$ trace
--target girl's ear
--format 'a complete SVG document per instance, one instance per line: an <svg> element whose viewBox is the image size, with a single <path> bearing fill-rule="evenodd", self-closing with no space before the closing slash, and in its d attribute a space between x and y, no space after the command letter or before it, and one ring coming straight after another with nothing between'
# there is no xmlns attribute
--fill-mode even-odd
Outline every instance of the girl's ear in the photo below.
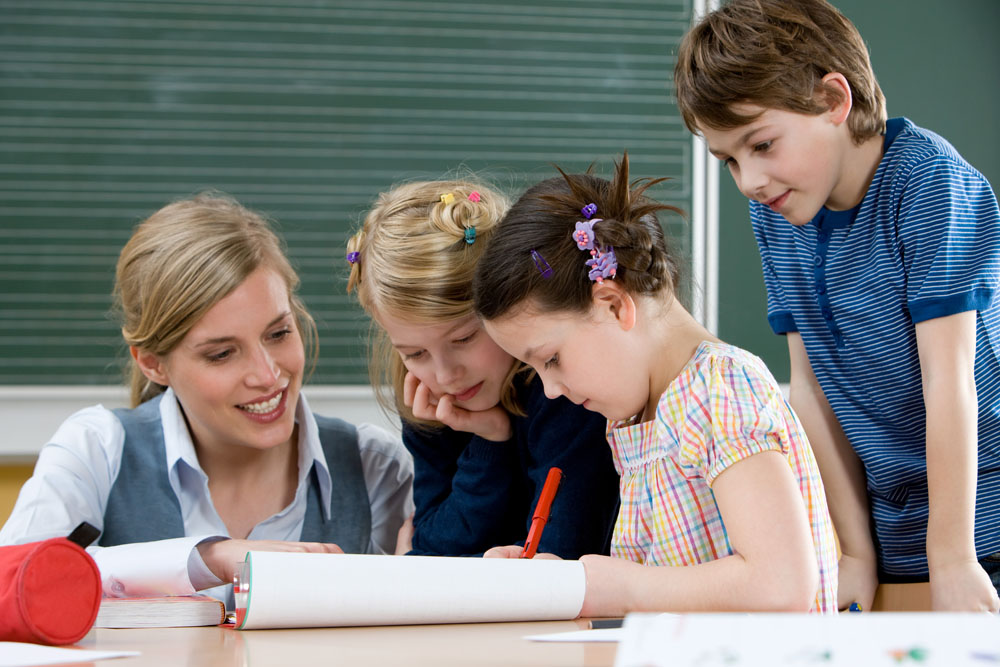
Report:
<svg viewBox="0 0 1000 667"><path fill-rule="evenodd" d="M821 80L825 90L824 97L828 107L831 121L838 125L846 122L852 107L852 94L849 82L844 75L838 72L832 72L825 75Z"/></svg>
<svg viewBox="0 0 1000 667"><path fill-rule="evenodd" d="M134 346L130 346L129 349L130 354L143 374L151 381L162 386L169 386L169 378L164 364L159 356L150 352L142 351Z"/></svg>
<svg viewBox="0 0 1000 667"><path fill-rule="evenodd" d="M614 320L623 330L627 331L635 327L637 312L637 304L630 294L611 278L599 283L594 283L592 289L592 309L597 318L606 317Z"/></svg>

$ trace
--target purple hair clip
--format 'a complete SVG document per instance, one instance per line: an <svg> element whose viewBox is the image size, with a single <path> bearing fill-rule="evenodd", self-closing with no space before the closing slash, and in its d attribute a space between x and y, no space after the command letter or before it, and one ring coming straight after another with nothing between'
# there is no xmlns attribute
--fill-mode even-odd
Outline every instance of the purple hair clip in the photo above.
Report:
<svg viewBox="0 0 1000 667"><path fill-rule="evenodd" d="M585 262L586 265L592 267L588 274L589 280L601 283L606 278L612 278L616 275L617 267L617 259L613 247L609 246L606 251L592 251L593 258Z"/></svg>
<svg viewBox="0 0 1000 667"><path fill-rule="evenodd" d="M585 220L576 222L575 229L572 236L577 245L580 250L594 250L594 238L593 225L601 220Z"/></svg>
<svg viewBox="0 0 1000 667"><path fill-rule="evenodd" d="M576 222L572 238L580 250L590 250L591 259L585 262L586 266L591 267L588 273L589 280L601 283L606 278L613 278L617 271L617 259L613 247L609 246L603 250L597 243L593 227L603 219L592 219L598 210L596 204L590 203L581 208L581 212L588 219Z"/></svg>
<svg viewBox="0 0 1000 667"><path fill-rule="evenodd" d="M551 278L553 274L553 270L543 257L534 249L530 249L530 253L536 267L541 274L543 279L547 279Z"/></svg>
<svg viewBox="0 0 1000 667"><path fill-rule="evenodd" d="M346 256L347 261L351 264L355 264L359 261L360 257L360 252L356 251L348 252Z"/></svg>

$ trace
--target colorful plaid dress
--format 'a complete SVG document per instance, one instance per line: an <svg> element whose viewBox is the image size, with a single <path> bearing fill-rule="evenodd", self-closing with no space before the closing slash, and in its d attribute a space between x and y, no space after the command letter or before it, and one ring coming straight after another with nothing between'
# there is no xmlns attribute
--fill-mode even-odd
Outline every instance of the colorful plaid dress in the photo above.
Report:
<svg viewBox="0 0 1000 667"><path fill-rule="evenodd" d="M686 566L712 561L733 553L711 486L718 475L731 465L757 453L772 450L783 453L797 481L810 522L819 567L820 585L812 611L834 613L837 608L837 558L834 533L817 464L803 429L762 360L747 352L727 344L704 342L660 398L654 420L635 424L627 422L609 422L608 438L621 479L621 507L612 542L612 555L648 565Z"/></svg>

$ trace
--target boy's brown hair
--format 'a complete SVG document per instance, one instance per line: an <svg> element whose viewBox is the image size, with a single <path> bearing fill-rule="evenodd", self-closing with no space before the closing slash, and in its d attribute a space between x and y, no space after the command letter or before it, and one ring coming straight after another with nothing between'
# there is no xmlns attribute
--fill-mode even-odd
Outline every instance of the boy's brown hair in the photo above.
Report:
<svg viewBox="0 0 1000 667"><path fill-rule="evenodd" d="M747 103L763 107L815 115L827 111L832 104L840 101L841 93L823 84L822 77L831 72L842 73L850 85L853 105L847 122L854 142L858 144L884 131L886 117L884 97L872 70L866 46L855 26L834 7L824 0L733 0L704 17L685 36L679 48L674 78L679 109L688 128L697 134L699 125L716 129L732 129L752 122L757 117L738 113L733 109L736 104Z"/></svg>

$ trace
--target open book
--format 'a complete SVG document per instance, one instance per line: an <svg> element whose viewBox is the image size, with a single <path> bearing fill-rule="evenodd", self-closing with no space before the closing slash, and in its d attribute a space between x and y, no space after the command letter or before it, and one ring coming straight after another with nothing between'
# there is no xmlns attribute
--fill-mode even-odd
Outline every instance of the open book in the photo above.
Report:
<svg viewBox="0 0 1000 667"><path fill-rule="evenodd" d="M250 552L238 573L235 594L238 629L280 628L551 620L574 619L581 611L585 590L585 577L582 562L539 559L496 559L449 557Z"/></svg>
<svg viewBox="0 0 1000 667"><path fill-rule="evenodd" d="M208 596L200 595L189 596L138 598L103 598L93 627L105 628L177 627L219 625L225 621L225 607L222 601Z"/></svg>

